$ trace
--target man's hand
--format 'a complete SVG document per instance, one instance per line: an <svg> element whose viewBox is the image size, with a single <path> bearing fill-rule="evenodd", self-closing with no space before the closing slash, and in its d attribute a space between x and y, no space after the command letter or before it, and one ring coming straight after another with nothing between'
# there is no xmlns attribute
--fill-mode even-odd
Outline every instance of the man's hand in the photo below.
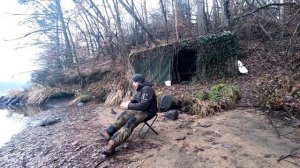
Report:
<svg viewBox="0 0 300 168"><path fill-rule="evenodd" d="M128 109L128 105L130 102L131 101L128 101L121 103L120 107L123 109Z"/></svg>

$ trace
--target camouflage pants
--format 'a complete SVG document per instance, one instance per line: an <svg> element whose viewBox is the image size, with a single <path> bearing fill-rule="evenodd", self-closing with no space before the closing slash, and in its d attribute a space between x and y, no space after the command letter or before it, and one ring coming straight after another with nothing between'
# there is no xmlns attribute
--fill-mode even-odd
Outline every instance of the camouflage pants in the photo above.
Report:
<svg viewBox="0 0 300 168"><path fill-rule="evenodd" d="M148 115L146 112L136 111L132 110L128 110L121 113L118 117L116 122L109 127L108 126L107 131L111 136L111 140L115 141L114 142L114 146L117 146L126 141L131 134L135 127L146 119Z"/></svg>

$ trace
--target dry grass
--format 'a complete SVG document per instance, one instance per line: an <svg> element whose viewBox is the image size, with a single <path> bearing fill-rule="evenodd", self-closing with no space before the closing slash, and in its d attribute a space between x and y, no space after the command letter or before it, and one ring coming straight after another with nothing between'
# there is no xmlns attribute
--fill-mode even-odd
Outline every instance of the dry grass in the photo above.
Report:
<svg viewBox="0 0 300 168"><path fill-rule="evenodd" d="M19 90L13 89L15 90L10 90L8 91L6 96L10 98L17 97L22 98L26 98L27 96L26 97L27 93L27 90L21 91L23 90Z"/></svg>
<svg viewBox="0 0 300 168"><path fill-rule="evenodd" d="M105 102L105 106L116 106L120 105L122 101L125 94L123 90L118 90L114 92L110 92Z"/></svg>
<svg viewBox="0 0 300 168"><path fill-rule="evenodd" d="M92 96L88 95L82 95L78 97L69 103L68 106L74 106L78 104L80 102L84 103L88 102L92 100Z"/></svg>
<svg viewBox="0 0 300 168"><path fill-rule="evenodd" d="M48 98L55 94L62 92L62 90L58 88L53 88L41 86L33 86L28 92L28 97L27 104L30 105L40 105L47 101Z"/></svg>
<svg viewBox="0 0 300 168"><path fill-rule="evenodd" d="M198 115L202 117L206 117L214 115L216 113L221 111L222 110L220 106L215 102L211 101L203 101L193 97L187 96L183 97L180 98L182 106L188 106L189 108L189 113L193 115ZM177 97L176 99L178 99Z"/></svg>

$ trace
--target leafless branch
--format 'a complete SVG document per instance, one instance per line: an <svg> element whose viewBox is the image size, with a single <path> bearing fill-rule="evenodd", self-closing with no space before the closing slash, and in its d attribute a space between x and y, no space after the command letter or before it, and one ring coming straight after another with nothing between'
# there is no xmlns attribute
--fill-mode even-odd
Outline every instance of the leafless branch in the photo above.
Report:
<svg viewBox="0 0 300 168"><path fill-rule="evenodd" d="M297 3L293 2L288 2L284 3L273 3L262 6L252 11L242 15L243 16L238 16L232 19L233 20L239 19L247 16L257 12L263 9L268 8L272 6L281 6L294 5L298 5Z"/></svg>
<svg viewBox="0 0 300 168"><path fill-rule="evenodd" d="M44 33L48 31L52 30L52 28L47 28L49 29L43 29L30 32L26 34L21 37L14 39L17 40L23 39L29 36L37 33L44 32Z"/></svg>
<svg viewBox="0 0 300 168"><path fill-rule="evenodd" d="M264 27L260 24L259 20L255 17L256 21L259 26L268 37L270 40L274 40L273 39Z"/></svg>
<svg viewBox="0 0 300 168"><path fill-rule="evenodd" d="M290 54L291 50L292 42L296 35L300 26L300 24L299 22L293 33L293 36L290 38L287 52L286 53L286 57L288 58Z"/></svg>

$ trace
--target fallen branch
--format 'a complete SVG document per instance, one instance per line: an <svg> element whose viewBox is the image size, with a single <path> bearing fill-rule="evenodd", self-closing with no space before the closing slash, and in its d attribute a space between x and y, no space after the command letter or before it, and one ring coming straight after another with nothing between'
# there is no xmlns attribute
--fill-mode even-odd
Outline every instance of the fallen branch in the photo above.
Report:
<svg viewBox="0 0 300 168"><path fill-rule="evenodd" d="M267 117L270 122L270 123L275 130L276 134L277 132L277 137L280 138L280 133L276 126L275 126L273 122L269 116L267 116Z"/></svg>
<svg viewBox="0 0 300 168"><path fill-rule="evenodd" d="M284 155L280 156L280 158L276 161L280 162L280 161L290 157L296 156L295 155L299 153L295 152L300 149L300 147L298 147L293 149L292 149L290 153L288 155Z"/></svg>
<svg viewBox="0 0 300 168"><path fill-rule="evenodd" d="M98 168L106 159L105 158L101 158L101 159L94 167L94 168Z"/></svg>
<svg viewBox="0 0 300 168"><path fill-rule="evenodd" d="M144 162L145 160L146 159L142 160L142 162L140 164L135 167L136 168L140 167Z"/></svg>
<svg viewBox="0 0 300 168"><path fill-rule="evenodd" d="M143 159L141 163L134 168L136 168L140 167L144 162L147 158L155 156L153 155L155 154L151 154L149 155Z"/></svg>

